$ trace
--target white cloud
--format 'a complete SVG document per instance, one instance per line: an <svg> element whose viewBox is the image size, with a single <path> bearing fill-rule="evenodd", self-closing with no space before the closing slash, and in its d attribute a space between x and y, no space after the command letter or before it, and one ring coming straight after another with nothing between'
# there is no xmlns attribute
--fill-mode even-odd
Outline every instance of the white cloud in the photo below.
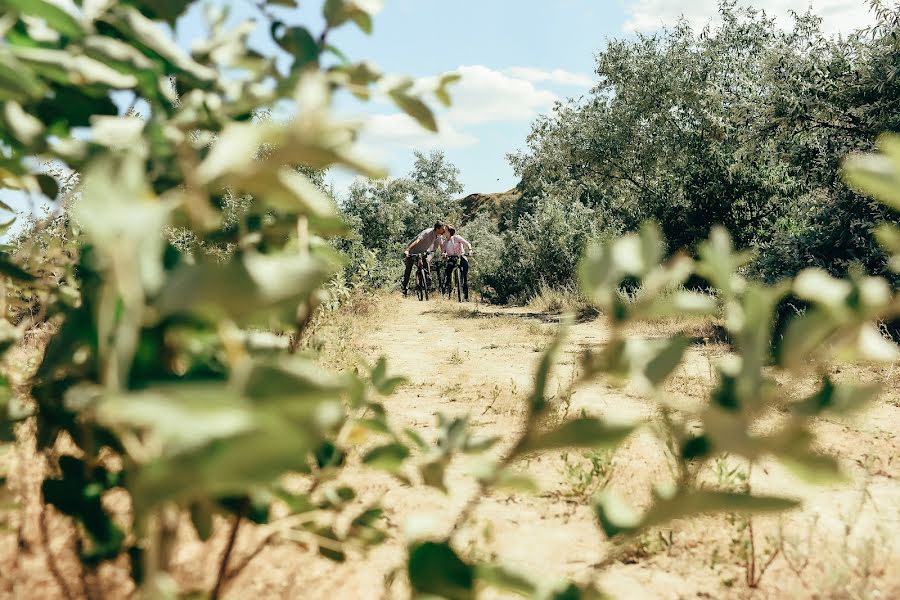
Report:
<svg viewBox="0 0 900 600"><path fill-rule="evenodd" d="M869 25L873 20L865 0L817 0L813 3L809 0L755 0L751 3L741 1L742 5L751 5L755 8L763 10L769 15L776 17L782 26L790 26L791 22L790 12L804 13L812 5L814 12L823 18L823 28L830 33L847 33L857 28ZM702 28L711 20L718 20L718 0L631 0L626 10L629 18L622 28L627 31L651 31L659 29L663 25L673 25L682 15L694 29Z"/></svg>
<svg viewBox="0 0 900 600"><path fill-rule="evenodd" d="M463 77L451 90L453 105L449 112L449 117L452 122L458 124L471 124L495 122L528 121L535 117L540 111L551 107L558 97L548 90L538 89L531 81L511 76L482 65L460 66L456 71Z"/></svg>
<svg viewBox="0 0 900 600"><path fill-rule="evenodd" d="M439 134L434 134L421 127L415 120L403 113L376 115L367 120L365 129L361 139L361 144L365 147L369 147L371 153L386 145L406 149L455 148L476 144L478 140L475 136L459 131L446 118L439 118Z"/></svg>
<svg viewBox="0 0 900 600"><path fill-rule="evenodd" d="M369 118L360 140L364 150L376 157L399 150L440 148L447 149L476 145L480 141L473 131L477 126L493 123L528 123L542 111L549 109L558 99L555 93L535 85L542 82L581 85L588 79L561 70L551 71L522 67L501 71L481 65L464 65L455 70L463 77L449 89L454 103L449 110L433 104L439 125L439 134L432 134L424 129L408 116L402 113L379 114ZM437 78L425 78L416 82L415 90L426 95L437 84Z"/></svg>
<svg viewBox="0 0 900 600"><path fill-rule="evenodd" d="M547 70L529 67L513 67L503 71L508 75L517 78L536 83L544 82L566 86L581 87L591 88L594 82L592 78L586 75L571 72L560 69Z"/></svg>

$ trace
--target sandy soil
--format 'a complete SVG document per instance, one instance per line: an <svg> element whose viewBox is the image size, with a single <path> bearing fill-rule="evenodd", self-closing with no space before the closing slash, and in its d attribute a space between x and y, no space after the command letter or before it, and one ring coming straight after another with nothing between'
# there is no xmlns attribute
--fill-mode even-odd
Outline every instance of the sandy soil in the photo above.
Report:
<svg viewBox="0 0 900 600"><path fill-rule="evenodd" d="M847 484L814 487L800 483L776 463L755 465L749 478L755 492L791 495L804 500L804 508L778 517L752 519L758 563L763 564L776 548L780 550L755 588L748 587L742 550L749 540L744 520L726 517L710 517L681 522L644 536L609 566L598 567L613 549L595 524L589 498L602 487L614 490L639 507L648 501L651 485L672 478L662 445L649 427L632 436L613 456L579 453L550 453L518 465L536 479L541 489L537 494L494 492L483 498L453 542L459 551L473 558L498 561L514 569L553 581L556 577L595 582L617 598L900 598L900 439L900 368L845 367L837 377L885 380L888 390L871 409L848 422L822 420L817 424L821 449L838 456L849 476ZM358 321L349 348L370 361L384 353L392 370L412 380L387 401L388 412L397 425L412 426L433 435L437 414L468 415L477 434L507 436L520 427L523 404L539 353L558 325L551 318L522 309L464 308L452 303L391 299L378 314ZM402 573L406 530L446 532L476 488L470 473L472 460L460 459L451 465L449 495L422 486L408 487L387 476L350 469L345 477L358 489L360 505L377 500L383 505L392 538L367 554L336 564L288 541L272 541L260 546L267 533L264 528L244 528L238 537L233 563L253 559L228 585L226 598L391 598L409 595ZM31 507L20 526L0 538L0 598L64 598L49 571L40 541L39 508ZM657 407L631 388L618 389L601 380L568 398L555 399L557 418L585 413L612 419L655 418ZM201 544L185 526L174 559L183 590L211 588L228 527L219 521L213 539ZM683 368L667 383L666 398L673 404L693 405L712 387L711 365L727 351L723 346L711 342L694 345ZM602 319L576 324L550 389L562 389L570 378L577 351L604 341L607 332ZM81 596L70 533L62 519L48 520L50 545L76 598ZM108 565L95 585L108 598L126 597L131 588L122 581L124 565ZM661 335L665 328L649 328L634 335ZM719 467L744 469L737 461L722 461ZM703 477L722 480L712 466ZM36 481L20 486L33 494Z"/></svg>

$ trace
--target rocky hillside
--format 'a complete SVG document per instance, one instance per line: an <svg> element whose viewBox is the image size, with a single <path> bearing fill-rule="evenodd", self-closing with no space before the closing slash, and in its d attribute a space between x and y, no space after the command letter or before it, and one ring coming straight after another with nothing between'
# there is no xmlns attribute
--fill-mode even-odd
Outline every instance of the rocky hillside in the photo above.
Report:
<svg viewBox="0 0 900 600"><path fill-rule="evenodd" d="M485 214L494 221L498 221L501 215L515 203L521 197L521 193L518 189L514 188L505 192L498 193L484 194L477 193L471 194L459 200L463 210L463 224L467 223L474 219L480 215Z"/></svg>

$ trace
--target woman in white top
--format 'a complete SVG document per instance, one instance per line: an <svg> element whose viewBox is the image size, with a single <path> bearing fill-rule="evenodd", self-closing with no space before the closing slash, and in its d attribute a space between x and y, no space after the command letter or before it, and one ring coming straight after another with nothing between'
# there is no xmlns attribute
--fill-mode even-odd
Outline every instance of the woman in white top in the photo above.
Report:
<svg viewBox="0 0 900 600"><path fill-rule="evenodd" d="M456 261L460 261L461 285L465 300L468 301L468 287L467 276L469 268L468 260L465 255L471 252L472 247L470 243L459 235L457 235L454 227L448 225L447 230L450 237L444 242L443 247L444 252L448 257L444 280L446 280L448 287L450 283L449 279L456 264Z"/></svg>

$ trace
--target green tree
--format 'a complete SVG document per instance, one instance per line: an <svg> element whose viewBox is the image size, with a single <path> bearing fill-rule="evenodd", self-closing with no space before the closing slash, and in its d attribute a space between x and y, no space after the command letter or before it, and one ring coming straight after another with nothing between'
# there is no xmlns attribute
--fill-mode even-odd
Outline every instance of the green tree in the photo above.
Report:
<svg viewBox="0 0 900 600"><path fill-rule="evenodd" d="M879 131L898 131L900 107L895 65L897 58L897 9L880 11L878 27L843 38L826 38L814 14L797 15L793 29L785 31L758 10L737 8L732 0L719 4L723 24L697 32L684 23L662 33L612 41L597 56L598 84L585 99L561 105L534 124L527 150L512 157L523 194L511 222L534 210L537 200L550 194L570 198L596 209L614 228L635 229L644 219L654 219L663 229L671 252L684 248L692 252L714 224L726 225L739 245L758 249L758 260L750 267L767 280L794 273L804 266L820 265L835 273L845 272L851 262L861 262L870 272L885 273L885 254L870 241L873 225L888 216L884 208L852 192L839 178L840 162L849 152L871 149Z"/></svg>

